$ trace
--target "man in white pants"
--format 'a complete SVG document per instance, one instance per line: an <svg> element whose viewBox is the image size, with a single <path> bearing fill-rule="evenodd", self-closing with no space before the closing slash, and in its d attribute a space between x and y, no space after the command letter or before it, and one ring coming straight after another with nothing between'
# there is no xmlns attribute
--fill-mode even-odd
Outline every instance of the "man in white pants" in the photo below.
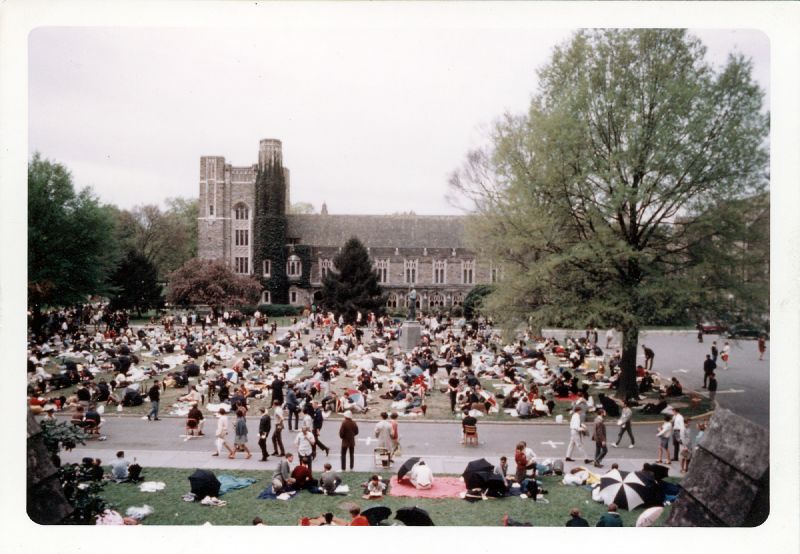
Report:
<svg viewBox="0 0 800 554"><path fill-rule="evenodd" d="M592 461L588 458L582 443L582 431L585 431L585 427L581 423L581 419L580 415L581 409L579 406L575 407L570 422L570 440L566 454L565 461L571 462L576 461L571 458L574 448L578 448L582 453L586 464Z"/></svg>

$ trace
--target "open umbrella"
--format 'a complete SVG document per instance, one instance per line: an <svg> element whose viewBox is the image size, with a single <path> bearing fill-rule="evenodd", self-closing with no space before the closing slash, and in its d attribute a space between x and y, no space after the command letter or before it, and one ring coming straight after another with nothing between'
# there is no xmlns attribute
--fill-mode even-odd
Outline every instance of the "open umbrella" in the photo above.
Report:
<svg viewBox="0 0 800 554"><path fill-rule="evenodd" d="M370 526L375 526L380 525L381 522L389 518L392 513L391 509L383 506L374 506L361 511L362 515L366 517Z"/></svg>
<svg viewBox="0 0 800 554"><path fill-rule="evenodd" d="M503 477L496 472L493 465L483 458L478 460L474 460L468 463L462 475L467 489L473 489L478 488L485 491L492 496L503 496L507 491L507 487Z"/></svg>
<svg viewBox="0 0 800 554"><path fill-rule="evenodd" d="M427 511L417 507L412 507L410 508L401 508L397 510L395 518L403 523L407 526L435 526Z"/></svg>
<svg viewBox="0 0 800 554"><path fill-rule="evenodd" d="M615 503L619 509L632 510L641 505L657 503L658 495L658 489L655 481L649 472L621 472L617 470L612 470L601 477L600 496L605 504Z"/></svg>
<svg viewBox="0 0 800 554"><path fill-rule="evenodd" d="M407 473L411 470L414 465L420 461L420 457L411 457L402 464L398 471L397 476L398 481L402 480Z"/></svg>
<svg viewBox="0 0 800 554"><path fill-rule="evenodd" d="M656 522L663 512L664 508L660 506L655 506L657 507L652 507L645 510L643 512L638 518L636 522L636 527L650 527Z"/></svg>

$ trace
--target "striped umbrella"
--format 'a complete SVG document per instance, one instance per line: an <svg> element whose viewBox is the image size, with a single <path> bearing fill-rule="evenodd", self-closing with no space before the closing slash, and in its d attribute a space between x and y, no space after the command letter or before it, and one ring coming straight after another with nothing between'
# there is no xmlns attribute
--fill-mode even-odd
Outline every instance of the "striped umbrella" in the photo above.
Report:
<svg viewBox="0 0 800 554"><path fill-rule="evenodd" d="M621 472L617 470L612 470L601 477L600 490L600 496L606 505L615 503L619 509L633 510L638 506L657 503L658 493L656 483L652 476L645 472Z"/></svg>

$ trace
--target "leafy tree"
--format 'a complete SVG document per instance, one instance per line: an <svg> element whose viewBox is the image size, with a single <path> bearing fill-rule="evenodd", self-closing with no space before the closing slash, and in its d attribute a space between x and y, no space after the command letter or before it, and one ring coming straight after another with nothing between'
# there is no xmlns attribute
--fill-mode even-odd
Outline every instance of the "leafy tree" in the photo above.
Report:
<svg viewBox="0 0 800 554"><path fill-rule="evenodd" d="M463 309L464 318L472 319L480 309L483 301L495 288L491 285L477 285L471 289L464 300Z"/></svg>
<svg viewBox="0 0 800 554"><path fill-rule="evenodd" d="M42 158L39 153L35 153L28 165L28 281L29 303L33 305L64 305L84 301L88 295L108 293L107 279L116 264L119 250L115 237L113 216L109 207L102 206L89 188L75 192L70 172L62 165Z"/></svg>
<svg viewBox="0 0 800 554"><path fill-rule="evenodd" d="M766 188L768 116L762 110L763 93L751 78L751 63L740 56L730 56L725 66L716 70L705 61L703 44L683 30L600 30L579 32L555 50L549 64L539 71L540 87L526 115L507 115L495 126L491 148L470 153L462 170L454 174L451 181L453 195L470 203L476 214L470 232L473 240L506 268L504 283L487 300L486 306L509 326L526 321L532 325L613 326L623 331L622 376L617 394L622 398L634 394L639 327L648 322L682 317L701 306L709 313L721 310L713 285L701 278L719 253L741 239L736 226L725 224L721 206L756 195Z"/></svg>
<svg viewBox="0 0 800 554"><path fill-rule="evenodd" d="M289 210L289 214L312 214L316 213L314 206L310 203L306 202L299 202L297 203L292 203Z"/></svg>
<svg viewBox="0 0 800 554"><path fill-rule="evenodd" d="M135 309L140 316L143 311L163 306L162 287L158 282L157 268L142 253L130 250L113 275L111 281L116 290L111 301L112 309L123 309L128 310Z"/></svg>
<svg viewBox="0 0 800 554"><path fill-rule="evenodd" d="M227 306L253 304L257 302L261 291L261 284L252 276L236 274L222 262L194 258L169 275L168 291L167 298L170 303L184 306L198 304L208 304L217 310Z"/></svg>
<svg viewBox="0 0 800 554"><path fill-rule="evenodd" d="M322 299L321 303L324 309L343 315L344 319L349 323L356 322L357 312L361 311L364 316L370 311L378 312L382 310L386 300L378 281L377 273L373 269L367 250L357 238L353 237L346 242L342 250L333 260L336 269L328 272L323 282Z"/></svg>

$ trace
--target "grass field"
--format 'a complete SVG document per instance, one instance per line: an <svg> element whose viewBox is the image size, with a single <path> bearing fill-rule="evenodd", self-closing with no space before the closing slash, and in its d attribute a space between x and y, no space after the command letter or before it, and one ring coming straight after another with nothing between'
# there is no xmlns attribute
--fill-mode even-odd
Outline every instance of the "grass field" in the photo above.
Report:
<svg viewBox="0 0 800 554"><path fill-rule="evenodd" d="M331 497L303 492L291 501L261 500L256 497L269 484L274 464L270 464L269 471L232 471L224 473L238 477L252 477L258 480L248 488L229 492L221 498L227 502L227 506L215 507L181 501L181 496L190 490L188 476L194 471L189 469L144 468L144 478L150 481L162 481L167 485L164 490L152 493L140 492L137 484L106 484L102 496L123 514L128 507L149 504L155 512L143 520L144 525L199 525L209 522L215 525L250 525L254 517L261 517L267 525L296 525L302 516L314 517L329 511L344 519L349 519L348 511L350 504L356 504L363 509L375 505L387 506L395 512L400 507L418 506L428 511L437 526L500 526L504 515L537 526L563 526L569 516L570 507L578 507L592 527L606 510L605 505L591 501L590 492L582 488L562 485L559 477L544 477L544 487L549 491L547 504L514 497L470 503L460 499L422 499L386 497L379 501L368 501L361 499L359 485L370 477L367 473L342 473L343 482L350 486L351 495ZM642 509L620 512L625 526L633 526ZM662 526L671 510L668 506L656 524ZM385 523L402 525L392 518ZM383 477L388 480L391 474L385 473Z"/></svg>

